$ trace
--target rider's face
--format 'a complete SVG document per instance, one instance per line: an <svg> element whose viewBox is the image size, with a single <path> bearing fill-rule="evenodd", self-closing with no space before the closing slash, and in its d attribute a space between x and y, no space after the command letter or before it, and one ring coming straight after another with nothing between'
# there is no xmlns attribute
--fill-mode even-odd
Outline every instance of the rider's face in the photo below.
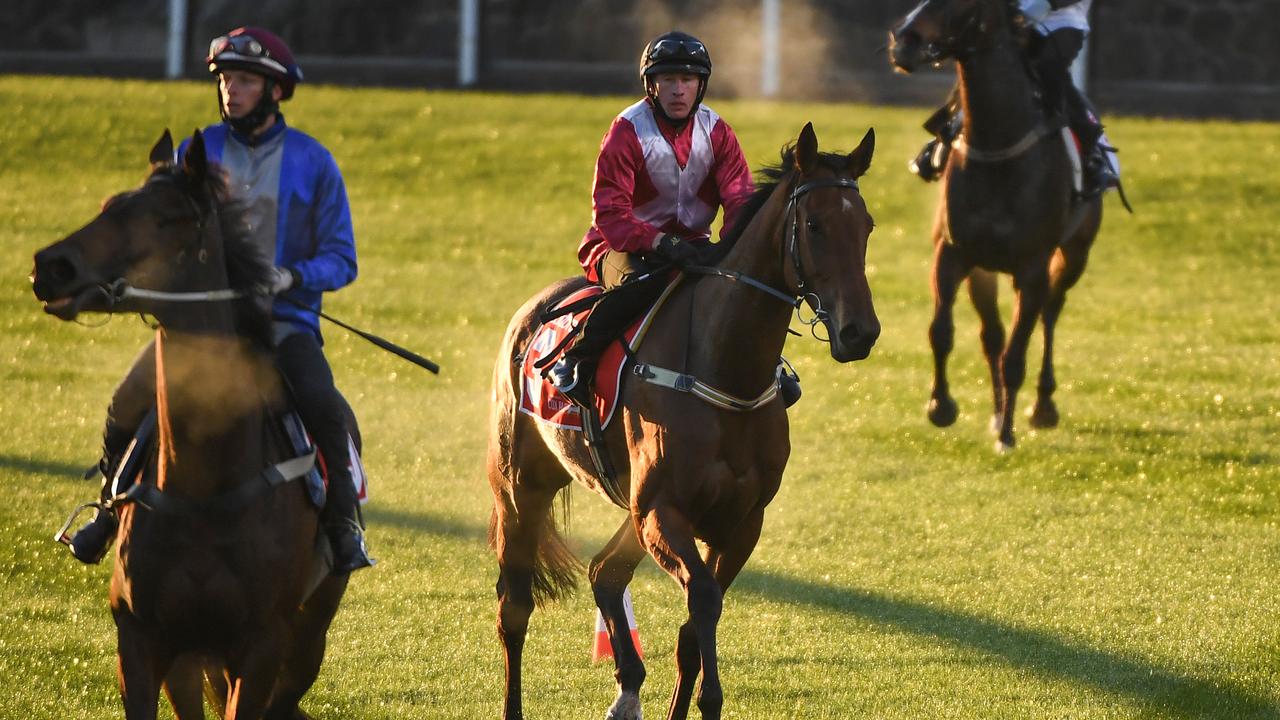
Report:
<svg viewBox="0 0 1280 720"><path fill-rule="evenodd" d="M654 76L653 81L658 102L667 116L675 120L682 120L688 117L697 99L699 84L699 76L691 73L664 73Z"/></svg>
<svg viewBox="0 0 1280 720"><path fill-rule="evenodd" d="M228 117L237 119L246 115L257 105L263 94L266 84L265 77L256 73L240 70L224 70L218 74L224 111ZM278 85L273 88L273 97L279 101L280 89Z"/></svg>

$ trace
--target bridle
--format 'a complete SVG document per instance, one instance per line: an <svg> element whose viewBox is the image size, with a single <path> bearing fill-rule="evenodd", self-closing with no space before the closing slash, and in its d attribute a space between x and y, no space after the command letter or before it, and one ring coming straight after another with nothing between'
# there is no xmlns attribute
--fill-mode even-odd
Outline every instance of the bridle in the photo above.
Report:
<svg viewBox="0 0 1280 720"><path fill-rule="evenodd" d="M122 277L100 286L106 297L109 310L122 301L139 300L166 303L199 303L232 301L249 297L252 293L241 289L229 289L189 292L171 292L134 287ZM147 180L146 185L157 183L170 183L178 186L179 193L191 207L193 217L182 220L192 219L195 229L196 261L202 264L207 263L208 255L204 243L206 230L211 220L217 222L217 207L206 209L182 186L181 181L170 172L157 172ZM167 220L161 224L173 224L180 220Z"/></svg>
<svg viewBox="0 0 1280 720"><path fill-rule="evenodd" d="M821 304L819 296L809 289L798 246L799 230L799 200L813 190L821 188L837 188L859 190L856 179L840 178L824 178L801 183L789 195L784 217L790 216L789 230L790 238L780 243L782 255L781 262L786 277L787 255L791 258L790 265L796 277L795 291L785 292L737 271L730 271L708 266L692 266L684 268L684 272L724 278L745 284L793 307L799 322L809 326L812 335L820 341L830 343L829 313ZM783 359L775 371L774 379L761 394L753 398L740 398L705 383L692 374L678 372L651 364L637 362L632 367L632 374L647 382L690 394L720 409L737 412L749 412L770 403L778 395L780 379L783 373ZM820 337L815 329L821 322L828 330L828 337ZM807 302L814 314L805 319L800 308ZM598 468L602 467L600 460L595 460L596 445L588 444Z"/></svg>
<svg viewBox="0 0 1280 720"><path fill-rule="evenodd" d="M801 183L790 194L784 215L790 216L789 239L781 243L782 253L781 264L786 267L788 254L796 277L796 289L792 292L785 292L737 271L731 271L709 266L692 266L685 269L689 273L720 277L743 283L794 307L798 322L809 327L814 338L829 343L831 337L820 337L815 329L819 323L826 324L830 316L829 312L823 307L819 295L809 289L798 246L799 230L799 200L813 190L830 187L859 190L858 180L843 178L824 178ZM800 308L807 302L814 313L806 318Z"/></svg>
<svg viewBox="0 0 1280 720"><path fill-rule="evenodd" d="M949 5L943 7L942 36L940 40L926 44L923 53L926 61L933 66L939 64L949 56L959 61L963 61L981 49L980 40L987 36L987 27L983 12L979 11L971 13L964 17L958 17ZM908 17L908 25L915 15L933 0L924 0Z"/></svg>

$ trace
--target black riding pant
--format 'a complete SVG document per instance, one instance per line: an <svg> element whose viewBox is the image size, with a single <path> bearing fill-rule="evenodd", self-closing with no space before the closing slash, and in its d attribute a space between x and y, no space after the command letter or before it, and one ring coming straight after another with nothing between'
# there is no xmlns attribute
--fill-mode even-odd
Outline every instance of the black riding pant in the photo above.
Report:
<svg viewBox="0 0 1280 720"><path fill-rule="evenodd" d="M278 344L276 352L277 365L292 389L297 411L325 459L328 476L328 497L324 514L326 522L355 518L356 494L347 466L348 456L347 406L345 400L337 390L331 369L316 337L309 331L291 333Z"/></svg>
<svg viewBox="0 0 1280 720"><path fill-rule="evenodd" d="M1045 35L1033 34L1028 49L1033 68L1039 77L1044 94L1045 106L1052 112L1065 112L1067 122L1076 133L1087 150L1096 140L1101 129L1094 120L1087 101L1075 85L1070 75L1070 67L1083 46L1085 36L1082 31L1070 28L1062 28Z"/></svg>
<svg viewBox="0 0 1280 720"><path fill-rule="evenodd" d="M597 269L601 285L607 293L593 306L578 336L565 354L581 362L585 361L593 363L612 341L618 338L630 323L656 301L667 284L668 276L666 272L657 272L665 263L636 254L610 250L598 262Z"/></svg>

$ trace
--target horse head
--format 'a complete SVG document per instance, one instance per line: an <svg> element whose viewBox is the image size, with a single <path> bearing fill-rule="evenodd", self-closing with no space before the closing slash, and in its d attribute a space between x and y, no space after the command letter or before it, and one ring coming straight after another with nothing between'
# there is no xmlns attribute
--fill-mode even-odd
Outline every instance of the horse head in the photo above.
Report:
<svg viewBox="0 0 1280 720"><path fill-rule="evenodd" d="M227 289L233 275L262 278L271 267L268 259L253 256L247 248L237 250L234 258L228 258L222 230L227 218L220 217L219 210L227 195L226 184L220 172L206 160L203 136L197 130L180 165L174 162L173 139L167 129L150 153L150 176L140 188L114 195L104 202L99 215L74 233L36 253L31 279L36 297L44 303L44 311L63 320L74 320L80 312L148 312L165 324L182 304L146 298L147 293L176 293Z"/></svg>
<svg viewBox="0 0 1280 720"><path fill-rule="evenodd" d="M1008 27L1012 13L1012 4L1007 0L924 0L891 30L889 49L891 63L901 72L910 73L924 65L936 65L948 59L962 60L989 45L998 29Z"/></svg>
<svg viewBox="0 0 1280 720"><path fill-rule="evenodd" d="M847 155L819 152L817 139L811 124L805 125L794 148L795 177L789 201L784 253L791 257L785 270L787 283L815 314L813 322L822 322L826 327L834 360L845 362L866 358L879 337L881 327L875 311L867 278L865 261L869 236L875 225L855 182L870 168L875 141L874 130L868 130L858 147Z"/></svg>

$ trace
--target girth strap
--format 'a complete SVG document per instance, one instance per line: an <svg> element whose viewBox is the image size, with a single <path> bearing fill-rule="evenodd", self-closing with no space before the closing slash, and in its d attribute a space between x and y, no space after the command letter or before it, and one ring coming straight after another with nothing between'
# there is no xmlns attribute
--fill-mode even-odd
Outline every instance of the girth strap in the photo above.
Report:
<svg viewBox="0 0 1280 720"><path fill-rule="evenodd" d="M742 399L703 383L694 376L646 364L635 364L632 370L633 374L649 383L688 393L718 408L739 412L752 411L772 401L778 394L778 376L782 371L782 365L776 371L774 381L762 394L753 399Z"/></svg>
<svg viewBox="0 0 1280 720"><path fill-rule="evenodd" d="M200 513L231 514L241 511L261 495L279 486L301 477L315 466L316 452L313 450L307 454L277 463L264 469L255 479L245 482L227 492L209 499L196 499L180 497L163 491L153 485L141 482L135 484L127 491L110 499L107 507L116 507L135 502L153 512L161 514L196 514Z"/></svg>

